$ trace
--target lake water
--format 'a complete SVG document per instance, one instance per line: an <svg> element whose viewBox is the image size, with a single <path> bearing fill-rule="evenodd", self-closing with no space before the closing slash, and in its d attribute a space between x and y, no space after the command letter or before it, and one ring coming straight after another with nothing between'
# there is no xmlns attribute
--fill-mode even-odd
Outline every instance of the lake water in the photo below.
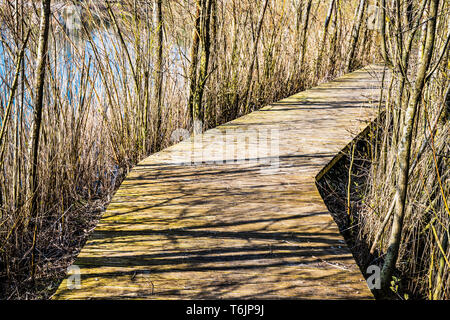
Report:
<svg viewBox="0 0 450 320"><path fill-rule="evenodd" d="M81 84L85 83L84 91L91 92L94 88L103 104L96 107L103 109L104 114L108 112L109 105L105 104L106 86L118 85L129 92L123 92L115 97L117 105L122 105L121 99L126 100L128 95L132 95L135 87L132 73L120 41L113 27L106 21L100 21L102 27L89 30L90 35L86 37L81 20L80 7L69 6L54 13L60 23L53 23L54 33L50 40L49 48L50 74L57 82L60 99L64 99L75 110L79 109ZM2 107L5 107L9 94L9 87L12 83L14 75L14 59L7 51L5 43L12 43L8 30L0 29L2 39L6 42L0 44L0 91ZM178 89L182 91L187 88L182 66L184 54L184 50L178 47L172 47L170 51L169 60L164 71L166 75L170 75L170 79L175 82ZM24 96L25 116L28 120L32 107L32 99L27 91ZM127 43L127 50L133 63L136 61L137 55L134 43ZM34 76L33 69L26 65L25 76L32 86ZM100 66L107 71L105 79L100 71ZM86 82L85 77L88 69L90 81ZM152 75L151 60L148 64ZM146 51L152 50L149 46ZM150 76L150 86L152 81ZM13 117L15 112L13 107Z"/></svg>

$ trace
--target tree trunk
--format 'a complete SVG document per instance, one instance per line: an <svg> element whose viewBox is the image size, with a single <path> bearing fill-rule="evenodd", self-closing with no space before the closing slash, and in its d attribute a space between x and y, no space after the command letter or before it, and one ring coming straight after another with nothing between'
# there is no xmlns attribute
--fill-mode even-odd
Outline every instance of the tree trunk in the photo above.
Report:
<svg viewBox="0 0 450 320"><path fill-rule="evenodd" d="M399 33L398 38L398 44L400 47L400 62L397 66L397 71L400 77L399 94L397 98L396 105L398 106L394 111L394 131L393 136L394 148L398 145L400 137L399 135L402 129L403 123L403 115L401 106L403 105L403 94L405 87L407 83L407 72L409 68L410 56L413 41L419 27L420 22L426 7L428 0L424 0L420 8L415 27L411 31L408 36L405 43L403 40L404 38L402 33ZM399 21L397 29L401 30L402 27ZM398 10L400 10L401 6L398 0L397 5ZM397 13L398 19L401 17L401 13ZM422 41L425 42L425 37Z"/></svg>
<svg viewBox="0 0 450 320"><path fill-rule="evenodd" d="M334 11L334 17L332 26L333 30L333 32L332 36L330 40L330 53L328 66L329 72L333 74L335 70L337 57L337 43L340 36L340 29L338 24L338 20L340 15L340 0L337 0L336 5L336 7Z"/></svg>
<svg viewBox="0 0 450 320"><path fill-rule="evenodd" d="M157 123L156 127L155 150L160 147L162 138L161 128L162 116L162 97L163 75L163 31L162 0L155 0L154 17L154 25L156 32L156 55L155 72L154 76L155 78L155 83L154 100L156 104L156 109L157 113L156 118Z"/></svg>
<svg viewBox="0 0 450 320"><path fill-rule="evenodd" d="M324 25L323 35L321 43L319 49L316 65L316 70L315 75L316 73L316 78L319 78L319 72L321 65L323 53L325 49L328 32L329 25L331 21L331 19L336 2L336 0L330 0L330 3L328 11Z"/></svg>
<svg viewBox="0 0 450 320"><path fill-rule="evenodd" d="M188 99L188 107L190 119L191 124L193 125L194 119L194 109L193 104L197 81L198 56L200 35L200 17L201 5L200 0L197 0L196 3L197 8L196 13L193 32L192 37L192 44L190 56L190 69L189 73L190 87L190 91Z"/></svg>
<svg viewBox="0 0 450 320"><path fill-rule="evenodd" d="M211 4L211 60L210 64L212 65L212 70L215 70L217 67L217 62L219 58L218 55L218 15L217 0L213 0ZM218 116L217 107L216 105L213 110L212 102L206 106L205 125L209 127L211 125L216 126L218 123L217 114ZM216 87L217 85L217 81L215 81Z"/></svg>
<svg viewBox="0 0 450 320"><path fill-rule="evenodd" d="M34 233L33 237L31 267L31 276L34 281L35 273L35 253L38 230L38 198L37 194L38 184L38 158L40 134L42 119L44 90L47 59L47 52L50 20L51 8L51 0L41 0L41 12L39 34L38 52L34 86L35 90L34 102L33 119L31 130L31 139L29 151L29 163L28 186L28 197L30 200L30 216Z"/></svg>
<svg viewBox="0 0 450 320"><path fill-rule="evenodd" d="M193 99L193 103L194 133L200 133L201 129L199 124L204 122L205 118L205 111L202 102L208 74L211 44L211 32L210 28L211 24L211 15L212 1L216 0L202 0L201 13L200 34L200 38L202 51L200 60L199 73Z"/></svg>
<svg viewBox="0 0 450 320"><path fill-rule="evenodd" d="M2 125L0 132L0 148L1 152L0 163L3 163L3 152L5 143L4 142L6 131L9 121L12 108L15 98L22 65L22 61L24 57L25 50L27 41L28 41L28 35L27 38L23 44L18 54L17 59L15 63L15 74L12 86L11 87L9 96L6 108L3 116L1 125Z"/></svg>
<svg viewBox="0 0 450 320"><path fill-rule="evenodd" d="M245 108L243 112L248 113L249 109L250 97L250 93L251 85L253 77L254 67L257 56L259 42L261 34L262 27L264 20L265 14L268 6L269 0L265 0L262 10L260 18L258 24L256 32L256 36L253 45L253 52L251 57L251 61L248 73L244 94Z"/></svg>
<svg viewBox="0 0 450 320"><path fill-rule="evenodd" d="M362 23L367 2L367 0L360 0L355 16L355 24L354 22L350 43L350 45L348 57L346 63L346 71L347 73L351 71L352 67L359 37L360 30Z"/></svg>
<svg viewBox="0 0 450 320"><path fill-rule="evenodd" d="M392 66L392 64L389 55L387 46L386 31L386 0L381 0L381 18L380 16L381 22L381 26L380 30L381 36L381 50L382 56L385 62L388 66Z"/></svg>
<svg viewBox="0 0 450 320"><path fill-rule="evenodd" d="M307 41L308 29L309 25L310 13L312 4L312 0L309 0L306 6L305 15L303 23L302 36L302 45L301 50L300 61L299 66L300 64L300 70L303 70L304 63L306 51Z"/></svg>
<svg viewBox="0 0 450 320"><path fill-rule="evenodd" d="M393 223L386 256L381 275L382 289L388 290L394 269L397 261L402 233L405 210L410 162L413 128L418 106L420 102L425 82L426 77L430 64L434 46L437 15L439 4L439 0L431 0L430 11L430 17L427 23L427 35L423 58L420 64L411 97L405 114L405 118L402 135L398 150L398 166L395 210Z"/></svg>

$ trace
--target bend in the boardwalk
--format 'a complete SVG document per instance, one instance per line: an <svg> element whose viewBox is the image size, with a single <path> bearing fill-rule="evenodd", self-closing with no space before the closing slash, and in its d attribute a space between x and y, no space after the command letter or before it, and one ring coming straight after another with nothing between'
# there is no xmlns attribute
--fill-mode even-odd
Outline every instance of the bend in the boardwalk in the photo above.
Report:
<svg viewBox="0 0 450 320"><path fill-rule="evenodd" d="M300 93L152 155L134 168L117 192L95 231L81 252L75 264L81 268L81 289L68 288L69 284L76 285L72 277L63 281L54 298L61 299L107 299L134 298L157 299L327 299L373 298L363 277L316 188L316 176L376 115L383 68L373 65L312 89Z"/></svg>

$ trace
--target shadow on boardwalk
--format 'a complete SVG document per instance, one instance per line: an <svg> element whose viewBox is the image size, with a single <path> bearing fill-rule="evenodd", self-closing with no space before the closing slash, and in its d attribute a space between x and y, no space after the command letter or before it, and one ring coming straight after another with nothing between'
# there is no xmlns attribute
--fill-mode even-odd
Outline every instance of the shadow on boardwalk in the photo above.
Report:
<svg viewBox="0 0 450 320"><path fill-rule="evenodd" d="M133 169L116 194L92 236L81 252L75 264L81 268L81 289L71 291L69 278L63 281L55 295L56 299L112 299L127 298L150 299L325 299L366 299L372 296L347 246L316 187L316 176L376 115L382 67L371 66L337 80L298 94L176 145L146 159ZM258 153L251 153L255 145Z"/></svg>

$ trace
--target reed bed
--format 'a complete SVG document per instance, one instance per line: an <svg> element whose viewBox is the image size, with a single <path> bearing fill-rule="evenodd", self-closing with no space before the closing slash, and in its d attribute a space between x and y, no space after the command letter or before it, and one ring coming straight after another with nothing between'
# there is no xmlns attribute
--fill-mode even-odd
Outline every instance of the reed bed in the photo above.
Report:
<svg viewBox="0 0 450 320"><path fill-rule="evenodd" d="M383 89L384 103L380 105L380 116L373 125L373 130L360 142L355 155L349 151L340 164L319 185L364 275L369 278L368 266L378 266L381 270L381 289L372 290L378 298L411 299L427 299L432 300L449 299L450 289L449 261L450 253L448 244L450 215L449 206L449 134L450 88L449 73L450 9L448 1L380 1L384 9L386 18L384 46L380 40L381 53L386 64L391 70L392 77L387 78ZM410 154L406 147L410 142ZM350 165L354 161L353 171ZM401 190L405 192L403 200Z"/></svg>

